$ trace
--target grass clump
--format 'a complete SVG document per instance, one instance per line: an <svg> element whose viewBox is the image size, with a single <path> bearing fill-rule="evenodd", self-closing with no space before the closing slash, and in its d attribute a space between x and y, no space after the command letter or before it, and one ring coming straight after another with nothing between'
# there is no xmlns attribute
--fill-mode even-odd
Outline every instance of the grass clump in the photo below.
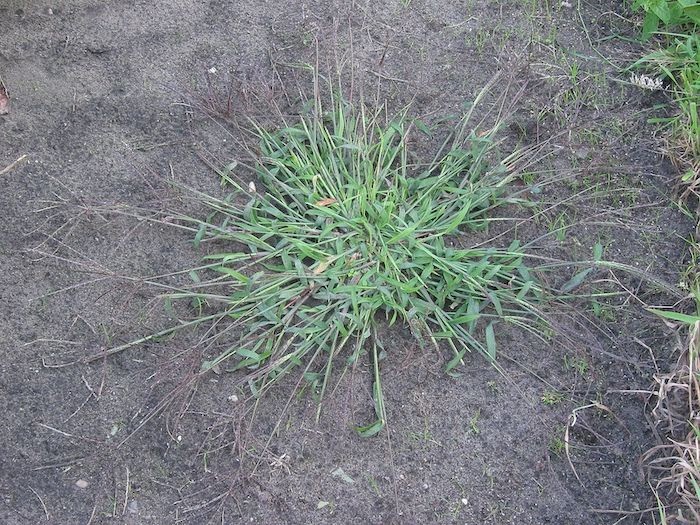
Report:
<svg viewBox="0 0 700 525"><path fill-rule="evenodd" d="M667 89L673 99L676 109L671 117L651 119L652 121L663 124L668 127L669 132L666 139L668 152L681 171L683 182L688 184L684 197L692 193L697 194L697 189L700 184L700 114L697 107L700 102L700 36L698 29L700 22L700 6L693 0L635 0L632 7L645 12L641 38L648 39L653 35L659 36L660 49L647 54L630 67L637 68L643 67L657 78L642 77L648 89ZM633 83L639 84L639 76L635 82L633 75Z"/></svg>
<svg viewBox="0 0 700 525"><path fill-rule="evenodd" d="M211 369L242 370L254 395L260 395L279 378L298 366L321 398L327 389L334 367L352 365L368 354L373 372L373 393L377 420L358 429L364 436L378 433L386 423L379 363L389 349L379 332L381 324L403 323L422 346L451 351L445 370L452 372L467 352L475 351L495 361L497 324L506 322L532 329L545 322L537 306L544 292L525 263L525 251L518 241L499 247L483 233L494 219L494 210L517 200L505 192L527 154L519 151L499 161L495 137L501 120L499 112L496 125L486 126L483 120L472 126L473 106L429 160L415 161L409 143L416 130L428 131L426 124L409 118L406 110L389 119L384 111L353 105L334 95L326 107L317 97L312 108L281 129L270 132L253 121L250 131L260 146L249 166L255 180L244 180L229 170L220 173L231 193L222 199L196 194L213 211L206 220L196 221L196 243L215 243L205 265L219 275L188 290L170 297L195 301L196 322L211 322L220 348L202 366L203 373ZM459 246L457 236L467 234L468 247ZM238 334L224 344L223 334ZM226 294L211 291L223 284ZM468 234L480 235L480 243Z"/></svg>
<svg viewBox="0 0 700 525"><path fill-rule="evenodd" d="M674 310L652 310L670 323L676 323L678 332L683 333L687 342L680 350L680 358L667 374L657 375L654 391L656 402L651 411L659 444L647 452L643 458L658 505L657 517L660 523L700 523L700 377L697 372L700 365L700 279L698 275L698 228L691 244L692 263L687 272L689 297L696 302L693 315ZM698 31L700 20L700 6L693 0L635 0L632 7L645 9L645 16L642 37L647 39L662 26L665 31L656 33L661 39L662 48L643 57L632 67L646 67L664 79L678 109L670 118L654 119L668 126L667 149L671 158L682 171L682 181L687 185L680 198L693 196L697 199L700 186L700 115L698 108L700 101L700 37Z"/></svg>
<svg viewBox="0 0 700 525"><path fill-rule="evenodd" d="M700 36L694 30L691 34L677 36L664 48L646 55L637 64L652 68L669 82L669 90L678 108L676 114L668 118L654 119L669 127L668 148L683 173L683 181L691 185L689 190L697 194L697 186L700 182L700 115L698 107L700 103Z"/></svg>
<svg viewBox="0 0 700 525"><path fill-rule="evenodd" d="M660 444L647 452L643 458L658 501L661 523L696 523L700 521L700 376L698 372L700 368L700 309L696 309L697 314L689 315L671 311L656 311L659 315L679 324L679 331L684 332L686 344L676 365L669 373L656 376L655 396L657 400L652 410L655 432L659 438Z"/></svg>
<svg viewBox="0 0 700 525"><path fill-rule="evenodd" d="M644 455L643 461L658 503L660 523L700 523L700 274L697 269L700 258L700 246L697 241L700 230L699 225L690 244L692 262L688 270L689 283L686 285L693 303L692 313L682 313L678 308L664 310L650 309L676 329L679 356L669 372L655 375L654 402L651 412L654 432L659 443Z"/></svg>

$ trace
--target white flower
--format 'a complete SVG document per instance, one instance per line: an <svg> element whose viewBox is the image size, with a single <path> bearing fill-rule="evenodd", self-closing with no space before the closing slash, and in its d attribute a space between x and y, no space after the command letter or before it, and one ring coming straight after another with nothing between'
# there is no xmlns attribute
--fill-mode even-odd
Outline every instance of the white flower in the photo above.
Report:
<svg viewBox="0 0 700 525"><path fill-rule="evenodd" d="M249 192L254 193L256 193L256 186L254 182L252 181L250 181L248 186Z"/></svg>
<svg viewBox="0 0 700 525"><path fill-rule="evenodd" d="M216 67L211 67L208 71L209 73L213 75L217 73L217 71L218 71Z"/></svg>
<svg viewBox="0 0 700 525"><path fill-rule="evenodd" d="M654 78L644 75L640 75L632 74L630 78L630 83L640 88L655 91L663 89L663 83L662 79L658 78Z"/></svg>

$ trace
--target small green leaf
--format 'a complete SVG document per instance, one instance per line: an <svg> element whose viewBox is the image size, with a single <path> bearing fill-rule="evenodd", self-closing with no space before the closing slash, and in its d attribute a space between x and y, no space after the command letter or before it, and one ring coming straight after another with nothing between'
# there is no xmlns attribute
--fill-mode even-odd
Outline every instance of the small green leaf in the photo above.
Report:
<svg viewBox="0 0 700 525"><path fill-rule="evenodd" d="M164 301L164 308L166 312L169 317L174 319L177 318L177 314L174 308L172 298L170 297L166 297Z"/></svg>
<svg viewBox="0 0 700 525"><path fill-rule="evenodd" d="M659 24L659 17L655 14L651 12L648 12L645 17L642 30L642 38L647 41L658 28Z"/></svg>
<svg viewBox="0 0 700 525"><path fill-rule="evenodd" d="M487 353L491 360L496 360L496 342L493 324L495 324L492 322L487 325L485 331L486 347Z"/></svg>
<svg viewBox="0 0 700 525"><path fill-rule="evenodd" d="M572 291L583 283L585 279L593 270L593 268L588 268L581 271L576 274L566 283L562 286L561 291L563 293L567 293Z"/></svg>
<svg viewBox="0 0 700 525"><path fill-rule="evenodd" d="M322 376L320 373L316 372L304 372L303 377L307 382L312 383L318 381Z"/></svg>
<svg viewBox="0 0 700 525"><path fill-rule="evenodd" d="M216 363L215 361L211 361L207 360L202 362L200 368L200 372L205 372L211 369Z"/></svg>
<svg viewBox="0 0 700 525"><path fill-rule="evenodd" d="M334 470L330 473L333 477L337 477L339 478L346 483L350 484L354 484L355 480L351 477L340 467L339 467Z"/></svg>
<svg viewBox="0 0 700 525"><path fill-rule="evenodd" d="M369 425L356 427L356 431L358 432L361 437L371 437L379 433L385 426L383 421L378 420L373 423Z"/></svg>
<svg viewBox="0 0 700 525"><path fill-rule="evenodd" d="M232 277L236 280L244 284L249 283L249 278L239 272L227 267L221 266L217 266L212 268L214 270L219 272L224 273Z"/></svg>
<svg viewBox="0 0 700 525"><path fill-rule="evenodd" d="M594 261L599 262L602 260L603 252L603 247L601 243L596 243L593 248L593 257Z"/></svg>
<svg viewBox="0 0 700 525"><path fill-rule="evenodd" d="M524 283L521 289L516 296L518 300L524 300L524 299L527 295L534 284L534 281L529 280Z"/></svg>
<svg viewBox="0 0 700 525"><path fill-rule="evenodd" d="M414 122L418 130L420 131L429 137L432 137L432 133L429 127L422 121L418 119L415 119Z"/></svg>
<svg viewBox="0 0 700 525"><path fill-rule="evenodd" d="M238 162L234 160L225 166L219 173L221 180L221 184L223 187L227 183L233 183L232 178L231 180L230 175L237 166Z"/></svg>
<svg viewBox="0 0 700 525"><path fill-rule="evenodd" d="M700 315L689 315L677 312L654 309L649 309L647 310L663 318L691 325L699 321L700 321Z"/></svg>
<svg viewBox="0 0 700 525"><path fill-rule="evenodd" d="M463 358L466 353L466 348L456 353L454 357L446 364L445 371L449 373L461 362Z"/></svg>
<svg viewBox="0 0 700 525"><path fill-rule="evenodd" d="M492 292L488 293L488 295L489 299L490 298L493 303L495 309L499 316L503 316L503 309L499 298L498 297L496 292Z"/></svg>
<svg viewBox="0 0 700 525"><path fill-rule="evenodd" d="M241 348L236 351L236 354L241 356L252 360L258 362L262 360L262 356L250 350L243 348Z"/></svg>
<svg viewBox="0 0 700 525"><path fill-rule="evenodd" d="M412 235L419 225L419 223L415 223L410 227L402 230L387 241L387 244L393 244L402 240Z"/></svg>
<svg viewBox="0 0 700 525"><path fill-rule="evenodd" d="M206 225L207 224L203 223L201 224L200 224L199 228L194 238L194 242L193 243L195 248L199 248L201 241L204 236L206 229Z"/></svg>
<svg viewBox="0 0 700 525"><path fill-rule="evenodd" d="M470 323L478 319L482 315L479 313L467 313L467 314L456 316L458 317L453 318L451 322L455 324Z"/></svg>
<svg viewBox="0 0 700 525"><path fill-rule="evenodd" d="M670 23L672 18L671 11L669 4L666 0L653 0L649 5L652 12L662 21L666 24Z"/></svg>

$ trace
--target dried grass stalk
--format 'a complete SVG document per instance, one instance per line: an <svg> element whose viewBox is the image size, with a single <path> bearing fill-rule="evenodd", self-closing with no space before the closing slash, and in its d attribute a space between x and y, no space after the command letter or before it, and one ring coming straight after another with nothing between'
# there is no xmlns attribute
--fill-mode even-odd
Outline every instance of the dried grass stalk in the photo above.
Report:
<svg viewBox="0 0 700 525"><path fill-rule="evenodd" d="M669 524L700 524L700 321L695 321L688 329L687 340L674 370L668 374L656 376L656 403L651 411L653 428L660 444L648 451L642 458L650 483L654 489L659 503L661 522Z"/></svg>

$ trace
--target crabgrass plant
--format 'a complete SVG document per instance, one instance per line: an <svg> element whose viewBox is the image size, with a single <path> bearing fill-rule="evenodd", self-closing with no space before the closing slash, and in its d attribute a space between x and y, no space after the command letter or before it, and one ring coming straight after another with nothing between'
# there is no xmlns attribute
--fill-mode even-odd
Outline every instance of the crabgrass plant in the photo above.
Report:
<svg viewBox="0 0 700 525"><path fill-rule="evenodd" d="M219 173L230 192L224 199L196 192L194 196L208 206L212 213L204 220L180 217L196 232L195 243L211 243L204 267L217 276L204 282L194 273L195 287L170 294L168 300L186 299L194 304L196 315L182 326L209 322L211 334L237 334L202 363L201 372L241 370L256 397L296 367L321 400L335 370L368 358L372 371L376 421L357 428L366 437L381 431L386 421L379 364L390 349L379 333L381 324L405 324L420 345L450 352L445 369L452 373L468 352L477 352L495 363L498 323L508 322L540 334L546 320L539 307L545 292L526 263L527 255L518 240L498 246L493 238L460 248L455 240L470 242L469 232L485 231L497 217L495 209L518 200L507 193L508 185L529 154L520 150L498 161L497 126L471 125L475 106L487 94L484 90L432 158L422 163L410 157L409 136L428 127L401 111L394 119L361 104L355 107L335 94L324 105L317 96L312 108L281 129L270 131L253 121L249 129L260 146L253 165L254 179L241 179L233 165Z"/></svg>

